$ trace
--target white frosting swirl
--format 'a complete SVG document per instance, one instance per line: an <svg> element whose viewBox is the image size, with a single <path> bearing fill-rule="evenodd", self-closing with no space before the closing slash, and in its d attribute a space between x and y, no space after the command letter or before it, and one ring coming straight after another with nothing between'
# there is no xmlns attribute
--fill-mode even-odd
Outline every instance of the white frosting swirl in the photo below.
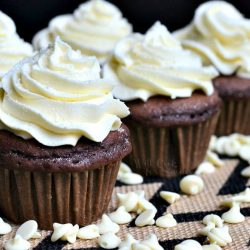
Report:
<svg viewBox="0 0 250 250"><path fill-rule="evenodd" d="M211 79L217 76L217 71L212 67L203 67L200 58L190 52L183 49L180 44L168 31L166 27L157 22L149 30L144 36L140 34L134 34L120 41L115 48L113 57L103 68L104 76L111 79L117 83L113 92L116 97L122 100L131 100L139 98L145 101L150 97L156 95L164 95L172 98L183 97L190 97L194 91L200 89L208 95L212 94L214 89L212 84Z"/></svg>
<svg viewBox="0 0 250 250"><path fill-rule="evenodd" d="M34 37L33 42L36 49L44 48L58 35L66 42L72 46L72 48L81 50L84 54L91 55L95 55L100 61L104 61L109 55L113 49L117 41L129 34L132 30L131 26L122 15L119 9L109 2L102 0L93 0L80 5L78 9L76 9L73 15L65 15L59 16L51 20L47 29L41 31Z"/></svg>
<svg viewBox="0 0 250 250"><path fill-rule="evenodd" d="M12 66L25 57L32 55L32 48L30 44L23 41L17 34L15 25L12 19L2 12L0 10L0 78L6 73L9 71Z"/></svg>
<svg viewBox="0 0 250 250"><path fill-rule="evenodd" d="M111 130L115 130L119 128L121 124L120 118L127 116L129 113L128 108L121 101L114 99L111 92L113 87L110 83L105 80L100 78L100 66L96 58L83 56L79 51L73 51L68 45L57 38L54 45L46 50L42 51L33 58L28 58L16 66L7 74L3 77L2 84L2 89L0 89L0 119L2 122L3 128L11 131L25 139L33 137L41 143L48 146L75 145L80 137L84 136L93 141L100 142L106 137Z"/></svg>
<svg viewBox="0 0 250 250"><path fill-rule="evenodd" d="M231 75L235 73L240 76L246 77L250 77L250 19L246 19L234 6L229 3L222 1L211 1L201 5L195 12L194 21L186 27L174 33L174 34L183 44L183 46L193 51L202 57L205 64L212 64L224 75Z"/></svg>

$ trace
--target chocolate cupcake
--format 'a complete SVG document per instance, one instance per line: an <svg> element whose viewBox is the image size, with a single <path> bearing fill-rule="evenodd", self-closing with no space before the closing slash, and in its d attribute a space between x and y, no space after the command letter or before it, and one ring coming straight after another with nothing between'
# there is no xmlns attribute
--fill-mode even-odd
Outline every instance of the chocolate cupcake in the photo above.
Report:
<svg viewBox="0 0 250 250"><path fill-rule="evenodd" d="M214 131L220 109L220 100L212 85L211 79L217 76L217 71L212 67L203 67L199 58L190 52L183 49L180 44L168 31L166 27L157 22L145 35L134 34L120 41L115 48L113 56L109 62L103 66L103 75L117 83L113 91L115 97L125 101L131 112L130 116L123 121L130 129L133 148L132 154L126 160L134 170L144 175L155 175L165 177L171 177L192 171L204 158L210 138Z"/></svg>
<svg viewBox="0 0 250 250"><path fill-rule="evenodd" d="M56 36L60 36L62 40L68 43L73 49L77 49L88 55L93 55L97 57L100 62L104 62L110 55L117 41L131 33L132 27L125 18L122 17L122 14L116 6L104 0L91 0L80 5L72 14L57 16L50 21L48 28L45 29L37 33L33 39L33 44L36 49L40 49L45 47L54 40Z"/></svg>
<svg viewBox="0 0 250 250"><path fill-rule="evenodd" d="M24 42L18 35L16 32L16 28L15 24L12 19L1 11L0 12L0 25L1 29L0 33L0 79L2 78L4 74L8 72L12 66L25 57L30 56L31 56L33 52L32 47L29 43Z"/></svg>
<svg viewBox="0 0 250 250"><path fill-rule="evenodd" d="M54 45L32 58L27 58L13 68L2 80L0 111L1 128L0 135L0 210L8 218L17 223L32 219L36 219L42 229L50 229L53 222L65 223L69 222L83 225L91 223L100 217L107 207L115 182L120 161L131 151L128 128L121 124L120 118L129 115L128 108L121 102L113 98L111 91L113 86L104 79L100 79L100 67L96 58L83 56L79 51L73 51L68 45L57 38Z"/></svg>
<svg viewBox="0 0 250 250"><path fill-rule="evenodd" d="M214 85L223 100L223 104L221 114L216 131L216 135L227 135L236 132L246 134L250 134L250 59L250 20L245 18L234 6L229 3L221 1L212 1L203 4L196 10L194 20L187 27L175 32L175 36L181 41L184 47L191 50L202 58L204 65L214 65L221 74L214 81Z"/></svg>

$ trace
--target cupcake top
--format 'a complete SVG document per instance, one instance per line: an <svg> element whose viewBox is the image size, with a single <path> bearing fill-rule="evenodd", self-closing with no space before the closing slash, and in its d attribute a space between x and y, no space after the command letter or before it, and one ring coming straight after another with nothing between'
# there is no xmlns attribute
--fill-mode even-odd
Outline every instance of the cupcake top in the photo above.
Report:
<svg viewBox="0 0 250 250"><path fill-rule="evenodd" d="M116 86L113 91L115 97L126 101L133 100L138 98L145 101L151 96L160 95L168 96L173 99L179 97L190 97L195 90L201 90L207 95L211 95L214 91L211 79L217 76L217 71L212 67L203 67L200 58L189 51L185 50L181 47L180 42L173 37L168 31L166 27L157 22L147 31L146 35L136 34L131 35L118 42L111 59L104 67L103 72L104 76L116 82Z"/></svg>
<svg viewBox="0 0 250 250"><path fill-rule="evenodd" d="M109 2L102 0L92 0L83 4L82 4L76 9L72 15L63 15L56 17L50 21L48 28L41 31L34 37L33 42L36 49L44 48L55 39L56 36L60 36L62 40L66 42L74 49L79 49L84 53L90 55L94 55L102 62L107 58L118 40L132 32L132 28L126 19L122 17L122 14L118 8Z"/></svg>
<svg viewBox="0 0 250 250"><path fill-rule="evenodd" d="M2 78L5 73L8 72L11 67L19 61L25 57L32 55L32 46L28 43L24 42L17 34L15 25L12 19L2 12L0 10L0 78Z"/></svg>
<svg viewBox="0 0 250 250"><path fill-rule="evenodd" d="M126 117L129 113L128 108L121 101L114 99L111 92L113 87L108 81L100 78L100 66L96 58L84 56L78 51L72 50L70 46L56 38L55 43L50 47L31 58L25 59L14 67L3 77L2 84L0 91L0 120L2 121L1 128L11 131L25 139L34 138L42 144L48 146L75 145L81 136L83 136L95 142L100 142L108 135L111 130L117 130L121 124L120 118Z"/></svg>
<svg viewBox="0 0 250 250"><path fill-rule="evenodd" d="M203 62L207 65L213 64L222 75L231 75L235 73L239 76L246 77L250 77L250 19L246 19L234 6L229 3L222 1L211 1L203 4L196 10L193 21L186 27L174 33L176 37L183 43L184 47L193 51L203 58Z"/></svg>

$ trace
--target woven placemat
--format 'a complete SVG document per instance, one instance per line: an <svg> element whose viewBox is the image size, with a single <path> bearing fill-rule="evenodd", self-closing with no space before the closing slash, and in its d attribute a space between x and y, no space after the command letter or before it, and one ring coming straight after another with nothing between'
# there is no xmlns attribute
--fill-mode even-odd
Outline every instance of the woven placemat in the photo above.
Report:
<svg viewBox="0 0 250 250"><path fill-rule="evenodd" d="M158 211L156 218L160 216L166 211L172 213L178 222L177 226L169 229L164 229L154 226L149 226L141 228L135 227L133 220L129 225L122 225L118 235L123 239L125 234L129 232L137 239L142 240L150 233L155 233L164 249L172 250L176 244L186 239L193 239L198 240L202 244L206 242L206 238L197 234L198 230L203 227L201 221L205 215L213 213L220 215L225 211L219 207L220 202L227 197L245 190L250 184L250 181L240 175L241 170L248 165L246 162L234 159L225 160L225 166L217 170L215 173L203 176L205 184L205 188L203 192L195 196L190 197L183 194L179 201L169 206L159 195L159 192L163 190L179 192L179 182L181 177L172 179L156 178L145 178L143 184L139 185L127 186L117 182L109 207L109 212L113 211L117 206L116 192L125 192L139 190L144 190L147 198L157 207ZM239 224L229 225L230 233L234 241L223 249L227 250L250 249L250 207L246 204L241 206L241 211L247 217L244 222ZM75 244L67 244L66 242L60 241L53 243L50 240L51 231L41 231L42 239L31 240L32 248L38 250L43 250L47 249L51 250L72 249L78 250L83 249L100 249L95 240L88 240L86 241L78 239ZM0 249L3 249L4 242L14 236L17 226L13 224L14 230L10 234L0 237Z"/></svg>

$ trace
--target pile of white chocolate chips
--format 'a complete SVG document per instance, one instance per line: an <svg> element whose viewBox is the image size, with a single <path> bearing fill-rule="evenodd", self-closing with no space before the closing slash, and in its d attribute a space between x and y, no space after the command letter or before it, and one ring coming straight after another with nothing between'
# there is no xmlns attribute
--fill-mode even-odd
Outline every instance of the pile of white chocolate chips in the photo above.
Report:
<svg viewBox="0 0 250 250"><path fill-rule="evenodd" d="M140 241L134 238L131 234L127 234L124 239L120 239L116 234L120 229L120 225L129 223L135 218L135 226L142 227L152 225L163 228L167 228L176 226L177 222L171 213L165 213L155 220L157 211L156 207L145 198L145 194L143 190L137 190L137 191L125 193L117 193L118 205L117 209L109 214L103 214L102 218L98 224L94 224L79 228L79 225L53 223L54 229L51 238L52 242L60 240L70 243L76 242L77 238L84 240L97 239L99 246L105 249L110 249L117 248L121 250L162 250L163 248L159 243L155 234L148 235L145 239ZM192 240L186 240L175 246L175 250L219 250L233 241L230 235L229 224L242 223L245 219L240 207L242 203L250 203L250 188L245 189L247 190L228 198L221 202L221 207L227 207L228 211L219 216L214 214L210 214L204 217L202 222L204 226L197 234L202 235L207 237L208 245L201 245L198 241ZM232 157L238 156L250 164L250 136L246 136L239 134L231 134L233 135L217 138L213 136L209 145L209 149L203 162L197 168L194 174L188 175L182 178L179 184L183 195L195 195L201 192L204 188L204 183L202 178L216 171L216 169L222 167L225 163L218 157L217 153ZM29 249L31 245L28 240L41 237L40 233L37 231L38 226L36 221L30 220L21 225L16 232L15 237L6 242L4 248L8 250L20 249L25 250ZM143 183L143 177L133 172L125 163L121 163L117 179L124 184L131 185L139 184ZM160 197L171 205L181 199L181 194L165 190L160 192ZM0 234L9 234L12 230L11 226L0 218ZM250 178L250 165L241 171L241 175L246 178Z"/></svg>

